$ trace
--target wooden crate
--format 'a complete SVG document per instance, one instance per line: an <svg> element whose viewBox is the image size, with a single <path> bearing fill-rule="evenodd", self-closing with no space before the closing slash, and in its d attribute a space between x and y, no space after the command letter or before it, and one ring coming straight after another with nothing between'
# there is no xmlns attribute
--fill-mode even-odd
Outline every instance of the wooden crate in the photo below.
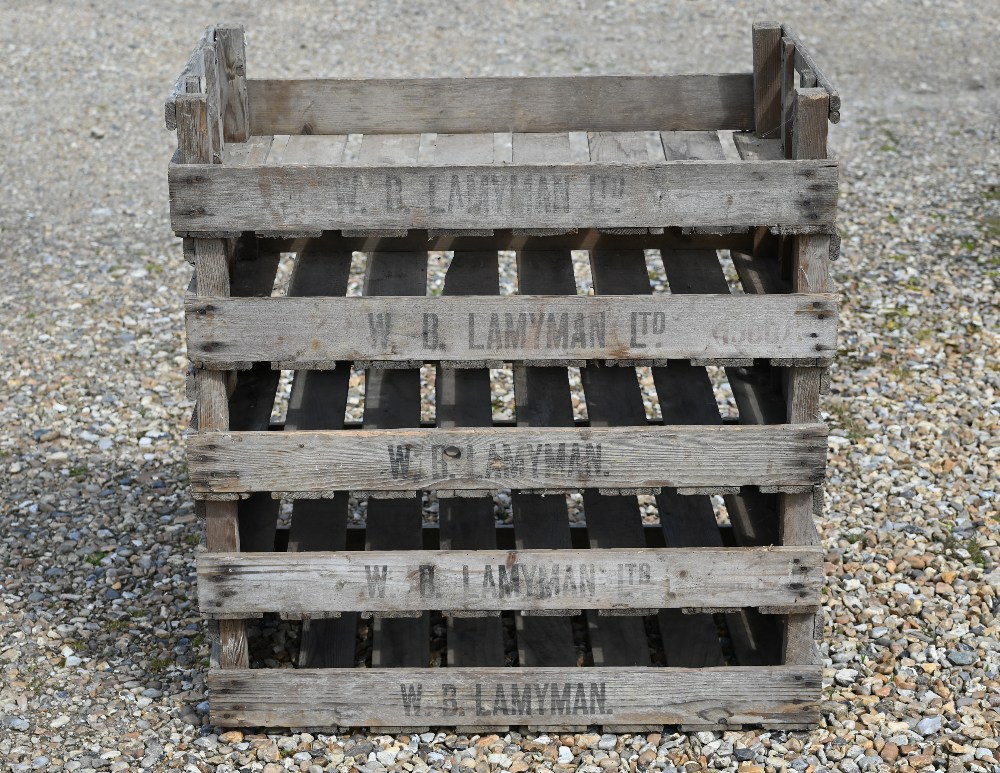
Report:
<svg viewBox="0 0 1000 773"><path fill-rule="evenodd" d="M223 726L536 728L807 727L817 722L821 672L814 640L823 575L813 515L824 476L827 431L819 420L819 397L835 347L839 300L827 271L836 240L837 164L826 151L827 122L839 118L839 96L788 27L766 22L753 27L753 74L616 77L276 81L246 79L242 27L209 28L167 102L167 124L178 129L178 150L169 170L172 223L196 269L185 311L197 406L188 446L191 486L206 519L207 550L198 554L199 607L219 628L209 680L212 722ZM245 620L276 613L302 628L297 668L250 668ZM512 364L516 422L493 421L490 368ZM365 368L364 424L344 422L352 364ZM430 364L436 375L435 422L421 424L420 367ZM442 296L427 292L428 251L452 252ZM295 372L285 421L270 423L281 369ZM650 367L662 418L648 418L636 366ZM502 251L516 253L517 294L499 294ZM594 292L578 292L571 252L586 249ZM567 373L579 367L588 419L575 420ZM739 417L722 418L711 375L730 386ZM512 523L496 523L492 493L511 490ZM360 252L366 265L362 296L347 296L349 273ZM295 258L286 293L273 291L281 254ZM581 491L584 523L569 523L566 493ZM437 496L438 523L423 523L420 491ZM640 495L655 496L659 523L643 522ZM659 259L670 288L651 287L648 262ZM368 503L363 527L349 519L350 497ZM290 528L279 528L279 499L292 502ZM728 255L740 282L731 289L722 262ZM720 525L712 499L724 501L729 521ZM431 668L432 616L438 650Z"/></svg>

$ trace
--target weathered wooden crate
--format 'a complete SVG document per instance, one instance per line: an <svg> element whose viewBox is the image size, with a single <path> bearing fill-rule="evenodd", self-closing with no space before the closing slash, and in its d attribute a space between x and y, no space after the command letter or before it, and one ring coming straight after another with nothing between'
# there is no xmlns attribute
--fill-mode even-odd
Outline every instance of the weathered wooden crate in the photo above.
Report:
<svg viewBox="0 0 1000 773"><path fill-rule="evenodd" d="M186 308L198 407L188 444L191 486L207 518L207 550L198 556L200 608L219 628L209 679L212 721L220 725L538 727L803 727L817 720L821 675L813 637L823 573L812 513L824 475L826 444L818 406L825 370L835 352L838 299L827 271L836 243L837 164L826 153L827 121L838 119L839 97L789 28L767 22L753 27L754 73L717 75L425 80L248 80L241 27L209 28L167 103L167 123L178 130L178 150L169 170L172 223L196 269ZM274 612L303 626L297 669L250 668L245 620ZM513 367L516 424L493 421L490 367ZM366 367L364 424L344 422L351 364ZM421 424L420 366L436 367L436 422ZM442 296L427 293L428 251L452 252ZM650 367L663 419L648 419L635 366ZM286 420L270 423L281 369L295 371ZM499 294L500 252L516 252L518 294ZM709 373L728 382L740 416L723 421ZM588 420L574 420L567 368L579 366ZM594 292L578 293L572 250L587 250ZM367 263L362 297L346 296L349 273L360 252ZM491 494L512 491L513 524L497 524ZM569 524L565 493L583 490L584 524ZM287 293L273 291L281 254L295 256ZM423 523L420 491L439 498L439 523ZM431 617L442 622L446 644L431 668ZM651 287L647 262L659 255L670 290ZM637 496L654 494L660 523L644 523ZM364 527L349 524L349 497L368 500ZM292 501L290 529L278 528L279 500ZM723 498L730 523L719 523L711 497ZM730 256L740 284L731 288L722 265Z"/></svg>

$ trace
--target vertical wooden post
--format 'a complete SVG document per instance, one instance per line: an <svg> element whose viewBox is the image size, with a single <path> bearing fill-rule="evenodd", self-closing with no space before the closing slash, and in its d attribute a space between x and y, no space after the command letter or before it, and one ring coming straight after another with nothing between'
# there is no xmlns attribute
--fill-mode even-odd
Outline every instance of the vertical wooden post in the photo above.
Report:
<svg viewBox="0 0 1000 773"><path fill-rule="evenodd" d="M789 103L794 123L792 130L792 157L798 159L827 158L827 124L829 109L829 96L824 89L797 89L793 87ZM792 244L792 292L801 293L832 292L833 288L828 269L830 238L827 234L795 235ZM819 401L824 369L815 367L792 367L788 377L787 418L788 423L809 423L819 421ZM814 491L781 495L781 539L783 545L815 545L820 542L813 519ZM814 663L816 615L812 614L787 615L784 642L784 662L788 665L805 665Z"/></svg>
<svg viewBox="0 0 1000 773"><path fill-rule="evenodd" d="M181 163L211 163L213 145L209 101L204 94L183 94L176 99L178 159ZM222 239L193 239L197 293L202 296L225 297L230 294L230 278L226 242ZM196 374L198 430L229 430L229 404L226 384L228 375L225 371L198 370ZM233 501L210 501L204 503L208 549L214 551L239 551L237 503ZM244 620L224 620L219 623L220 643L213 646L212 660L224 668L248 668L249 662Z"/></svg>
<svg viewBox="0 0 1000 773"><path fill-rule="evenodd" d="M795 128L794 121L795 97L796 93L794 64L795 58L795 44L786 38L782 38L780 45L780 101L781 105L780 134L785 159L794 158L792 145Z"/></svg>
<svg viewBox="0 0 1000 773"><path fill-rule="evenodd" d="M759 138L766 139L780 137L781 112L781 26L776 22L758 22L753 24L752 32L754 96L755 132Z"/></svg>
<svg viewBox="0 0 1000 773"><path fill-rule="evenodd" d="M249 137L249 112L246 82L245 34L242 25L220 25L215 32L215 37L220 87L223 136L225 142L246 142Z"/></svg>

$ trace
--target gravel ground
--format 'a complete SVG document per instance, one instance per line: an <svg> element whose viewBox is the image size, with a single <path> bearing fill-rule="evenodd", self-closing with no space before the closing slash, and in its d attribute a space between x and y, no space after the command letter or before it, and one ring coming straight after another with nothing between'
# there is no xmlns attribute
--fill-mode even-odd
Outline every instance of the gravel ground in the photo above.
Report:
<svg viewBox="0 0 1000 773"><path fill-rule="evenodd" d="M354 3L305 4L91 2L86 4L25 0L0 6L0 74L3 84L0 220L2 383L0 390L0 766L15 770L288 770L475 769L687 770L1000 771L1000 646L998 642L998 275L1000 236L1000 78L995 64L1000 12L997 0L822 2L810 16L799 3L683 2ZM402 736L220 735L205 720L204 670L208 649L194 603L193 556L200 535L183 475L181 433L191 406L185 397L181 302L190 271L168 227L165 173L174 138L162 128L162 100L204 24L221 19L244 21L250 32L250 70L254 76L601 73L748 69L750 22L757 17L794 22L843 93L844 118L831 137L843 164L843 258L834 269L845 296L841 350L826 405L832 430L826 512L821 525L828 575L824 611L825 688L821 727L810 733L764 733L463 737L441 734Z"/></svg>

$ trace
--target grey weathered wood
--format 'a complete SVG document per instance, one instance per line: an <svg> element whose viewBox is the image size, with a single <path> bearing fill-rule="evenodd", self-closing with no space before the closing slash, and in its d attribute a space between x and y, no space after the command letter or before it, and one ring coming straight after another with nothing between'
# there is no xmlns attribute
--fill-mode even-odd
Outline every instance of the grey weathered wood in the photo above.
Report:
<svg viewBox="0 0 1000 773"><path fill-rule="evenodd" d="M420 421L420 370L369 370L366 375L364 426L382 428L417 427ZM422 546L420 494L413 494L404 499L369 499L367 515L366 550L419 550ZM411 619L376 619L373 623L372 667L410 667L427 665L430 658L429 617L425 614ZM364 288L365 295L422 296L426 291L426 253L383 253L377 250L369 255ZM366 486L356 488L384 489L386 476L384 471Z"/></svg>
<svg viewBox="0 0 1000 773"><path fill-rule="evenodd" d="M268 429L280 374L270 369L268 362L255 364L238 372L232 393L229 398L230 423L228 428L232 431L264 431ZM272 291L280 257L279 253L270 248L261 248L256 238L249 234L243 236L235 243L231 267L230 294L234 297L248 297L269 296ZM279 504L266 492L260 492L238 502L240 550L245 551L270 551L274 549Z"/></svg>
<svg viewBox="0 0 1000 773"><path fill-rule="evenodd" d="M333 165L342 163L347 139L346 135L326 135L322 136L306 135L292 135L285 150L284 159L284 164L295 164L314 165L329 164Z"/></svg>
<svg viewBox="0 0 1000 773"><path fill-rule="evenodd" d="M200 367L228 369L243 361L277 361L285 368L326 367L338 360L379 360L405 362L423 360L469 363L498 360L564 361L568 359L682 359L719 360L773 358L808 363L832 359L836 346L839 299L838 295L793 295L589 296L519 296L500 298L481 296L422 298L403 305L386 298L187 299L188 356Z"/></svg>
<svg viewBox="0 0 1000 773"><path fill-rule="evenodd" d="M814 612L823 580L821 548L813 547L723 548L719 547L647 548L630 547L581 550L377 550L334 552L262 553L202 553L198 555L199 603L202 613L214 617L243 617L256 613L281 611L298 615L335 611L382 611L446 609L561 610L584 607L589 609L777 606Z"/></svg>
<svg viewBox="0 0 1000 773"><path fill-rule="evenodd" d="M175 101L175 111L178 147L177 161L181 164L212 164L212 141L210 135L209 106L204 95L182 94Z"/></svg>
<svg viewBox="0 0 1000 773"><path fill-rule="evenodd" d="M492 397L489 369L457 369L439 367L436 376L436 418L438 427L475 426L492 427ZM491 498L463 499L445 498L439 500L439 518L442 550L496 549L494 505ZM498 617L461 618L450 614L447 620L447 654L449 666L503 666L505 661L502 624ZM456 252L447 272L443 291L445 295L494 294L499 292L498 256L495 251L475 253ZM488 145L482 143L467 149L472 153L492 154L492 136ZM444 151L457 154L459 150L446 141L443 146Z"/></svg>
<svg viewBox="0 0 1000 773"><path fill-rule="evenodd" d="M199 291L223 298L230 293L230 281L226 245L223 240L196 240L194 244L196 280ZM229 430L230 419L225 372L199 371L196 378L198 393L198 427L210 430ZM206 502L204 506L206 521L206 541L210 551L234 551L240 550L238 511L236 502ZM220 640L218 646L213 646L212 660L222 669L245 668L249 666L245 621L233 619L220 624Z"/></svg>
<svg viewBox="0 0 1000 773"><path fill-rule="evenodd" d="M577 163L573 157L569 132L553 133L515 133L512 138L512 163L518 165L538 164L543 165L551 165Z"/></svg>
<svg viewBox="0 0 1000 773"><path fill-rule="evenodd" d="M435 145L435 151L430 163L441 164L489 164L494 163L495 155L495 135L491 132L465 134L437 133Z"/></svg>
<svg viewBox="0 0 1000 773"><path fill-rule="evenodd" d="M781 111L780 97L781 41L782 32L781 25L776 22L753 23L752 36L754 67L754 97L755 131L757 136L762 138L777 137L780 131Z"/></svg>
<svg viewBox="0 0 1000 773"><path fill-rule="evenodd" d="M719 424L721 418L710 379L704 368L689 366L685 363L672 363L666 368L655 368L653 373L664 421L672 423ZM721 539L713 505L707 497L684 496L681 490L665 489L657 499L666 544L673 546L719 546ZM728 293L729 288L716 254L710 251L696 252L663 251L662 256L667 277L673 293L704 292ZM775 626L751 611L727 614L726 619L738 662L745 665L758 665L777 661ZM679 665L710 665L721 663L721 653L712 618L703 613L696 629L706 644L690 648ZM727 507L737 514L755 518L750 528L756 528L760 520L775 520L774 510L762 511L751 489L746 494L737 490L726 497ZM684 637L684 628L678 624L676 611L664 611L661 615L665 646L678 636ZM732 369L726 369L732 382Z"/></svg>
<svg viewBox="0 0 1000 773"><path fill-rule="evenodd" d="M176 110L176 101L182 94L190 93L187 85L193 81L200 81L204 76L204 61L203 48L212 42L214 29L210 26L203 33L188 60L182 72L175 82L170 93L165 101L164 110L165 123L168 130L174 130L178 126Z"/></svg>
<svg viewBox="0 0 1000 773"><path fill-rule="evenodd" d="M780 160L784 158L780 137L769 139L762 139L749 132L733 132L734 144L742 159L759 161Z"/></svg>
<svg viewBox="0 0 1000 773"><path fill-rule="evenodd" d="M421 135L417 134L367 134L363 137L357 161L358 165L403 165L412 163L417 160L417 156Z"/></svg>
<svg viewBox="0 0 1000 773"><path fill-rule="evenodd" d="M841 99L839 92L834 88L822 69L817 64L812 54L790 26L782 23L782 35L793 43L795 50L795 67L801 72L808 70L816 80L817 84L826 91L829 97L828 109L830 122L838 123L840 119Z"/></svg>
<svg viewBox="0 0 1000 773"><path fill-rule="evenodd" d="M606 76L368 80L248 80L251 134L417 133L427 131L440 133L598 131L628 131L658 128L685 130L753 129L753 83L751 74L648 76Z"/></svg>
<svg viewBox="0 0 1000 773"><path fill-rule="evenodd" d="M821 483L825 458L826 431L822 424L692 427L684 426L573 429L535 424L530 427L423 430L419 429L346 430L341 432L232 433L202 430L188 438L191 482L196 496L261 491L319 492L349 489L404 491L443 488L460 490L510 488L543 490L595 486L614 488L741 486L801 487ZM365 398L385 400L392 392L371 390ZM406 371L377 371L383 381Z"/></svg>
<svg viewBox="0 0 1000 773"><path fill-rule="evenodd" d="M515 364L513 369L516 419L519 428L574 425L567 370L558 367L540 368ZM512 500L516 547L520 550L532 548L567 549L571 544L565 496L557 494L547 497L519 490L512 486ZM575 665L577 660L570 621L567 617L537 617L520 614L515 619L517 630L518 662L521 667ZM518 289L523 293L576 293L571 255L567 250L549 254L524 251L517 254Z"/></svg>
<svg viewBox="0 0 1000 773"><path fill-rule="evenodd" d="M284 426L284 430L339 429L343 427L350 374L349 363L342 363L343 367L330 371L300 371L295 374ZM348 492L339 492L331 499L294 501L288 546L290 552L322 550L343 550L346 545ZM297 256L288 289L289 296L340 295L346 292L352 257L350 252L341 251L323 239L309 241ZM335 619L303 619L298 667L352 667L355 663L357 616L348 612Z"/></svg>
<svg viewBox="0 0 1000 773"><path fill-rule="evenodd" d="M781 41L781 103L782 107L781 136L783 154L786 159L792 158L792 148L794 128L795 80L795 72L794 68L795 50L794 44L784 36Z"/></svg>
<svg viewBox="0 0 1000 773"><path fill-rule="evenodd" d="M276 135L273 139L266 159L264 163L269 166L277 166L284 163L284 155L290 139L289 135Z"/></svg>
<svg viewBox="0 0 1000 773"><path fill-rule="evenodd" d="M796 89L795 98L794 119L795 127L793 132L794 144L792 151L792 159L821 159L827 157L828 113L829 96L825 90L817 88Z"/></svg>
<svg viewBox="0 0 1000 773"><path fill-rule="evenodd" d="M592 227L745 227L759 225L818 232L833 225L836 209L836 161L694 161L647 165L569 164L557 165L457 166L446 169L424 166L319 166L235 167L172 163L169 172L172 227L178 232L329 229L484 228L542 229Z"/></svg>
<svg viewBox="0 0 1000 773"><path fill-rule="evenodd" d="M207 676L211 693L211 723L221 726L379 727L385 725L401 726L416 722L443 725L480 720L507 724L548 723L564 726L568 723L640 723L679 724L708 729L725 729L738 724L763 724L769 727L796 726L818 722L818 703L822 680L818 667L777 666L773 667L684 669L614 668L537 668L401 669L357 672L329 669L214 671ZM504 702L497 701L497 685L502 686ZM563 693L569 688L569 702L563 703ZM555 706L551 699L553 690L558 690ZM521 701L512 701L514 687ZM419 695L419 710L412 700Z"/></svg>
<svg viewBox="0 0 1000 773"><path fill-rule="evenodd" d="M208 135L211 145L210 152L211 164L222 164L224 147L221 106L221 98L216 48L214 42L205 46L202 51L204 59L204 88L208 111L207 119L208 123Z"/></svg>
<svg viewBox="0 0 1000 773"><path fill-rule="evenodd" d="M215 28L214 35L221 97L220 111L224 142L245 142L249 134L249 116L246 74L245 35L243 25L220 25Z"/></svg>
<svg viewBox="0 0 1000 773"><path fill-rule="evenodd" d="M605 368L588 365L581 372L590 426L646 425L646 415L636 374L633 368ZM645 543L640 510L635 496L607 496L592 489L583 491L584 511L591 548L643 547ZM651 659L643 621L633 618L610 618L604 615L598 619L590 612L587 617L591 628L591 645L595 666L636 666L649 665ZM628 292L616 282L624 263L634 263L641 266L642 275L648 289L644 255L641 251L624 252L597 250L589 253L595 292L600 294ZM598 143L591 150L604 159L612 155L645 152L645 145L632 149Z"/></svg>
<svg viewBox="0 0 1000 773"><path fill-rule="evenodd" d="M670 228L655 234L609 234L599 229L580 228L559 235L535 236L516 234L512 230L470 229L444 231L414 229L399 237L378 239L378 249L383 252L426 250L443 251L472 251L495 250L556 252L562 250L621 249L732 249L753 251L754 235L747 230L738 233L710 234L684 232L679 228ZM335 240L339 249L363 251L372 249L372 238L361 236L345 236L341 231L323 232L324 240ZM262 239L263 244L274 244L281 251L291 250L294 239L277 236Z"/></svg>
<svg viewBox="0 0 1000 773"><path fill-rule="evenodd" d="M647 146L647 137L645 132L592 132L588 134L590 153L590 160L599 163L647 163L651 161Z"/></svg>

